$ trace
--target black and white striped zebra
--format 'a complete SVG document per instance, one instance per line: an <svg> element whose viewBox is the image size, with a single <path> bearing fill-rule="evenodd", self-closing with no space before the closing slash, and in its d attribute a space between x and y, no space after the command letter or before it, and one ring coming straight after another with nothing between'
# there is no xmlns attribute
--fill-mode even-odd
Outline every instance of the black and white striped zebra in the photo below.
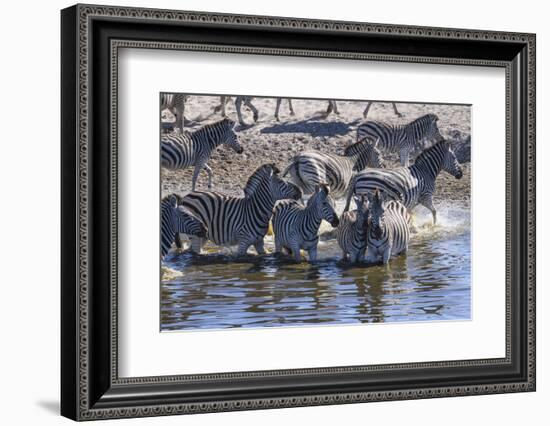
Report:
<svg viewBox="0 0 550 426"><path fill-rule="evenodd" d="M227 118L220 121L206 125L199 129L191 133L185 133L177 135L164 135L161 139L161 166L168 169L183 169L193 166L195 167L192 179L192 190L195 190L196 182L200 172L203 168L207 171L209 178L208 188L212 189L212 170L207 164L213 151L220 145L224 144L231 148L238 153L242 153L243 149L240 144L237 135L234 130L235 123Z"/></svg>
<svg viewBox="0 0 550 426"><path fill-rule="evenodd" d="M204 237L206 234L206 230L203 224L182 207L178 205L178 197L173 194L163 198L161 201L161 260L165 257L174 242L179 241L179 234L182 233L191 236Z"/></svg>
<svg viewBox="0 0 550 426"><path fill-rule="evenodd" d="M344 212L340 218L340 223L337 229L336 234L337 241L339 246L342 250L343 255L342 260L348 260L352 263L363 261L367 247L367 236L369 213L369 205L367 197L355 198L356 206L356 210Z"/></svg>
<svg viewBox="0 0 550 426"><path fill-rule="evenodd" d="M160 111L167 109L175 116L176 120L174 124L174 128L182 132L183 132L185 117L184 115L185 111L185 102L187 99L189 97L181 93L161 93L160 98Z"/></svg>
<svg viewBox="0 0 550 426"><path fill-rule="evenodd" d="M410 155L415 152L421 150L425 147L425 142L431 140L438 142L444 140L437 127L438 116L434 114L426 114L405 125L393 125L377 121L368 121L360 125L357 129L357 141L365 140L373 142L379 139L378 146L382 151L390 153L394 152L399 153L400 161L402 166L408 166Z"/></svg>
<svg viewBox="0 0 550 426"><path fill-rule="evenodd" d="M347 147L342 155L312 151L305 152L292 158L291 162L284 172L283 177L289 173L294 183L301 188L304 194L311 194L317 186L324 182L330 186L332 197L338 198L346 195L349 183L354 173L362 170L366 167L373 167L378 168L383 166L381 154L376 145L361 141Z"/></svg>
<svg viewBox="0 0 550 426"><path fill-rule="evenodd" d="M301 198L301 192L298 187L281 179L277 167L272 164L267 164L260 167L250 176L244 189L244 197L237 197L215 192L203 191L192 191L181 200L182 205L202 222L207 227L207 238L218 245L233 246L238 245L238 255L243 256L249 247L253 244L258 254L264 254L264 237L267 232L274 205L277 200ZM200 252L202 242L196 239L192 243L192 249Z"/></svg>
<svg viewBox="0 0 550 426"><path fill-rule="evenodd" d="M433 196L437 176L443 170L458 179L462 178L463 172L449 143L442 141L423 151L416 159L412 166L393 169L369 169L356 174L350 183L345 210L348 211L352 195L361 196L379 190L391 198L402 202L410 212L419 203L431 211L434 224L436 224L436 210L433 204Z"/></svg>
<svg viewBox="0 0 550 426"><path fill-rule="evenodd" d="M370 204L369 209L370 221L367 233L367 256L366 261L370 263L381 262L386 265L389 261L391 256L395 256L407 252L410 236L410 216L405 206L398 201L392 200L384 200L384 196L377 190L376 190Z"/></svg>
<svg viewBox="0 0 550 426"><path fill-rule="evenodd" d="M335 210L334 203L329 195L329 186L322 184L317 188L305 207L296 201L292 200L284 200L276 204L273 213L273 230L275 238L275 251L280 253L284 247L290 251L296 261L300 261L301 257L300 253L300 249L306 250L310 261L315 261L317 256L317 247L319 239L318 232L322 220L326 220L334 227L338 226L339 222L338 216Z"/></svg>

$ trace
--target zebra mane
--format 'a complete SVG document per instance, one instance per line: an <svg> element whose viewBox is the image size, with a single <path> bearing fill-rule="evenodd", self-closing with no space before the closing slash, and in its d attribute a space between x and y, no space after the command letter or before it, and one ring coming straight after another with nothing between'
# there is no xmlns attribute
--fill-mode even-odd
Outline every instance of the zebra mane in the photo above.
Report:
<svg viewBox="0 0 550 426"><path fill-rule="evenodd" d="M444 151L448 149L449 149L450 145L448 141L444 140L436 143L430 147L421 152L415 160L413 164L417 164L423 162L424 162L429 156L430 158L432 153L438 150Z"/></svg>
<svg viewBox="0 0 550 426"><path fill-rule="evenodd" d="M170 204L173 208L177 207L180 203L182 199L182 197L177 194L173 193L162 198L161 201L162 204Z"/></svg>
<svg viewBox="0 0 550 426"><path fill-rule="evenodd" d="M194 134L209 133L210 130L215 129L222 128L229 129L233 129L236 123L230 119L226 117L221 120L219 120L215 122L207 124L198 129L191 134Z"/></svg>
<svg viewBox="0 0 550 426"><path fill-rule="evenodd" d="M439 120L437 119L439 119L437 115L432 113L430 113L419 117L411 122L410 121L409 125L413 125L416 123L424 121L430 121L434 122Z"/></svg>
<svg viewBox="0 0 550 426"><path fill-rule="evenodd" d="M270 177L274 174L280 173L280 171L274 163L270 163L259 166L254 172L248 179L243 191L246 198L253 195L257 189L266 177Z"/></svg>
<svg viewBox="0 0 550 426"><path fill-rule="evenodd" d="M369 144L368 140L363 139L362 140L354 143L348 146L344 149L344 156L350 157L351 156L359 155L364 152L367 144ZM372 146L373 149L377 149L373 144Z"/></svg>

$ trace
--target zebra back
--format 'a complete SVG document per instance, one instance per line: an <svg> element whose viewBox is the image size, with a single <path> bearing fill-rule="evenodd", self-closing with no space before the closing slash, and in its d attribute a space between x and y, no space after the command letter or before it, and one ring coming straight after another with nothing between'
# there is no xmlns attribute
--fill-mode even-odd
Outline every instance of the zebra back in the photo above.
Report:
<svg viewBox="0 0 550 426"><path fill-rule="evenodd" d="M239 143L238 138L233 129L235 124L232 120L225 118L214 123L208 124L193 132L185 132L181 134L173 134L161 136L161 165L166 168L171 169L179 169L206 163L210 157L214 149L221 144L227 144L237 152L241 154L242 148Z"/></svg>

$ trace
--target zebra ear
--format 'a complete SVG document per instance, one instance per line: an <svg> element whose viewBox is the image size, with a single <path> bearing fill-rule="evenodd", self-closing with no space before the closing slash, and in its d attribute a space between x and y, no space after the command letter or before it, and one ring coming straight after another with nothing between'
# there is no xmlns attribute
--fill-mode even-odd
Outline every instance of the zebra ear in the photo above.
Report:
<svg viewBox="0 0 550 426"><path fill-rule="evenodd" d="M177 208L178 201L176 195L172 194L171 196L170 194L169 201L170 205L174 208Z"/></svg>

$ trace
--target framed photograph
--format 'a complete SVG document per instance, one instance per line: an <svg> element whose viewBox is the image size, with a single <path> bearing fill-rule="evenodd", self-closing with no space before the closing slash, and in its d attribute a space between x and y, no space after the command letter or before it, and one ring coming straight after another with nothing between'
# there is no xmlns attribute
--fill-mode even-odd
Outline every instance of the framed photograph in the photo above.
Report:
<svg viewBox="0 0 550 426"><path fill-rule="evenodd" d="M84 420L486 394L535 390L535 34L531 34L84 5L77 5L61 11L62 85L62 342L61 413L69 419Z"/></svg>

